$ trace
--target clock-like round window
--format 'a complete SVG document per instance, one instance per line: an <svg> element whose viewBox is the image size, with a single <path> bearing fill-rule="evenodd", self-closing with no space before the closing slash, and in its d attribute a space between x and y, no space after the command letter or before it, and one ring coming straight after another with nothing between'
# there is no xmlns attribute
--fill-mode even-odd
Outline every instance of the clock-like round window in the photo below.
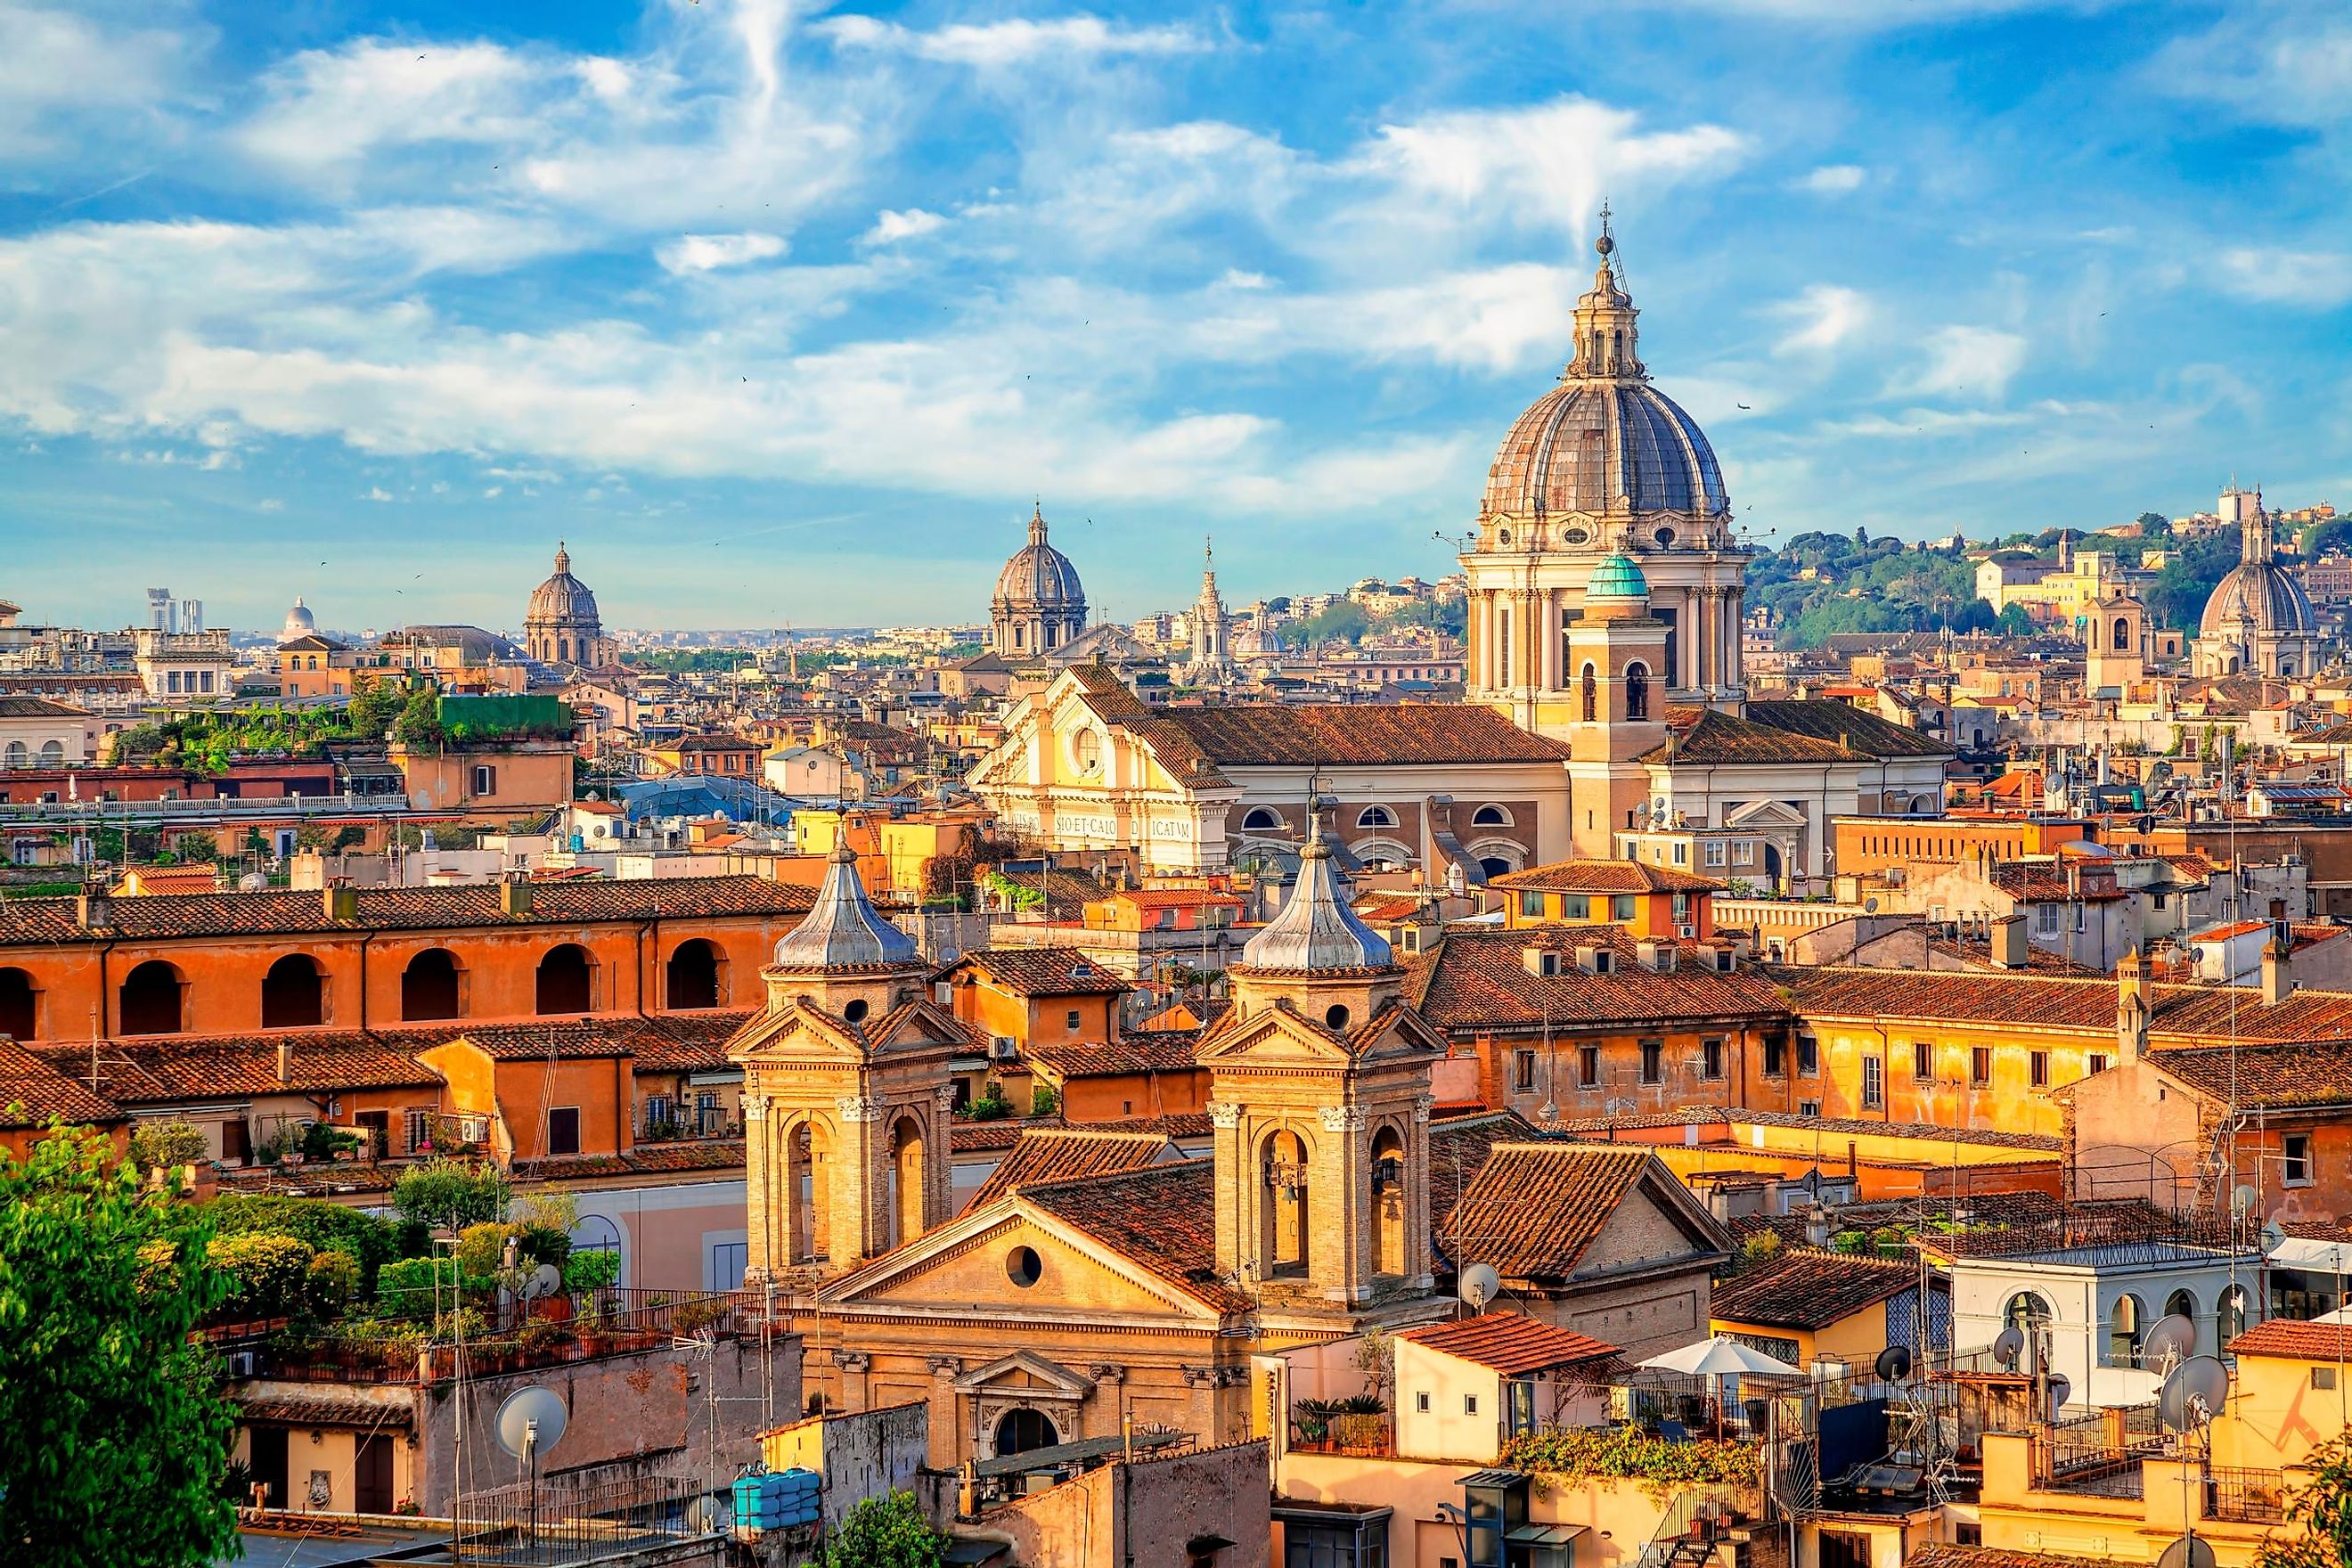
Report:
<svg viewBox="0 0 2352 1568"><path fill-rule="evenodd" d="M1100 772L1102 764L1100 734L1090 727L1076 732L1071 741L1071 757L1076 767L1081 774L1093 774Z"/></svg>

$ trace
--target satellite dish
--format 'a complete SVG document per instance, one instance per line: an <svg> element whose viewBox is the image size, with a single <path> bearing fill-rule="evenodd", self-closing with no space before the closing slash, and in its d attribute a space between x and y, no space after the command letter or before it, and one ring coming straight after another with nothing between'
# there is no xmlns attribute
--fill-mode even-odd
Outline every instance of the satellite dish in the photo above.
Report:
<svg viewBox="0 0 2352 1568"><path fill-rule="evenodd" d="M684 1510L683 1519L686 1533L692 1535L709 1533L720 1528L719 1512L709 1496L698 1496L688 1502Z"/></svg>
<svg viewBox="0 0 2352 1568"><path fill-rule="evenodd" d="M1866 899L1864 902L1865 912L1875 912L1879 905L1879 900L1874 895Z"/></svg>
<svg viewBox="0 0 2352 1568"><path fill-rule="evenodd" d="M2208 1542L2194 1536L2184 1536L2168 1545L2157 1560L2157 1568L2216 1568L2215 1555Z"/></svg>
<svg viewBox="0 0 2352 1568"><path fill-rule="evenodd" d="M2182 1434L2202 1426L2222 1409L2230 1385L2227 1366L2213 1356L2195 1355L2182 1362L2166 1376L2158 1398L2159 1422L2168 1430Z"/></svg>
<svg viewBox="0 0 2352 1568"><path fill-rule="evenodd" d="M522 1294L526 1300L539 1300L553 1296L562 1289L562 1273L554 1265L542 1263L523 1282Z"/></svg>
<svg viewBox="0 0 2352 1568"><path fill-rule="evenodd" d="M2054 1420L2057 1412L2063 1409L2071 1392L2071 1380L2063 1374L2053 1373L2047 1378L2052 1415Z"/></svg>
<svg viewBox="0 0 2352 1568"><path fill-rule="evenodd" d="M1461 1300L1475 1310L1481 1310L1496 1297L1500 1287L1499 1276L1494 1268L1483 1263L1470 1264L1461 1271L1456 1290Z"/></svg>
<svg viewBox="0 0 2352 1568"><path fill-rule="evenodd" d="M2143 1366L2165 1363L2167 1368L2196 1353L2196 1329L2192 1321L2184 1314L2173 1313L2161 1318L2148 1331L2142 1342Z"/></svg>
<svg viewBox="0 0 2352 1568"><path fill-rule="evenodd" d="M1913 1362L1912 1352L1909 1347L1902 1344L1893 1344L1883 1349L1875 1358L1874 1365L1877 1377L1882 1381L1900 1383L1906 1380L1911 1372Z"/></svg>
<svg viewBox="0 0 2352 1568"><path fill-rule="evenodd" d="M2260 1234L2265 1254L2277 1250L2287 1238L2287 1234L2276 1220L2269 1220L2262 1226Z"/></svg>
<svg viewBox="0 0 2352 1568"><path fill-rule="evenodd" d="M2232 1190L2231 1206L2233 1215L2242 1217L2251 1212L2259 1196L2257 1189L2249 1184L2241 1184Z"/></svg>
<svg viewBox="0 0 2352 1568"><path fill-rule="evenodd" d="M541 1456L559 1442L568 1423L568 1411L561 1396L542 1385L529 1385L516 1391L500 1405L493 1424L499 1444L509 1455L520 1459L529 1451Z"/></svg>
<svg viewBox="0 0 2352 1568"><path fill-rule="evenodd" d="M1997 1337L1991 1348L1994 1360L2006 1370L2014 1371L2025 1349L2025 1336L2020 1328L2013 1324L2003 1329Z"/></svg>

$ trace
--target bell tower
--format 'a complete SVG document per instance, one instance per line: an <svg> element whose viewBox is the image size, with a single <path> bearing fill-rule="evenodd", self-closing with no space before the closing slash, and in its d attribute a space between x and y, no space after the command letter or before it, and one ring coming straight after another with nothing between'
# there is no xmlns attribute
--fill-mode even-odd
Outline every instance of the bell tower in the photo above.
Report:
<svg viewBox="0 0 2352 1568"><path fill-rule="evenodd" d="M1586 589L1581 614L1563 630L1564 660L1572 702L1565 738L1570 749L1571 842L1579 858L1612 858L1615 833L1650 795L1648 768L1636 759L1666 742L1665 701L1666 626L1650 612L1645 574L1630 556L1616 552L1597 563Z"/></svg>
<svg viewBox="0 0 2352 1568"><path fill-rule="evenodd" d="M1250 941L1232 975L1234 1005L1200 1045L1197 1058L1209 1071L1216 1199L1216 1258L1219 1273L1266 1304L1310 1312L1353 1311L1389 1293L1425 1291L1430 1287L1429 1189L1430 1069L1444 1042L1402 998L1403 974L1386 942L1354 915L1318 823L1302 849L1297 885L1277 917Z"/></svg>
<svg viewBox="0 0 2352 1568"><path fill-rule="evenodd" d="M2087 695L2096 696L2112 689L2119 697L2128 697L2131 688L2144 677L2147 642L2146 606L2127 591L2095 605L2088 621L2085 658L2085 685Z"/></svg>
<svg viewBox="0 0 2352 1568"><path fill-rule="evenodd" d="M729 1056L743 1067L750 1244L747 1278L802 1284L839 1273L913 1239L950 1217L949 1060L970 1044L963 1027L928 997L928 970L912 940L885 921L868 900L845 838L837 845L814 905L801 925L779 942L763 976L769 1005L729 1043Z"/></svg>

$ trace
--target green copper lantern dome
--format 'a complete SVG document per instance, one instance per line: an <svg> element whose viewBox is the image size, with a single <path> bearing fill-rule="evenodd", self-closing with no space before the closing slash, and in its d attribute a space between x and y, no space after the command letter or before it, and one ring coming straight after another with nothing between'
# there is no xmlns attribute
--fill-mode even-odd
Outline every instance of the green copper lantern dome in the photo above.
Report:
<svg viewBox="0 0 2352 1568"><path fill-rule="evenodd" d="M1612 599L1646 603L1649 591L1645 576L1636 563L1625 553L1615 552L1602 558L1595 566L1586 586L1585 598L1588 603L1597 599Z"/></svg>

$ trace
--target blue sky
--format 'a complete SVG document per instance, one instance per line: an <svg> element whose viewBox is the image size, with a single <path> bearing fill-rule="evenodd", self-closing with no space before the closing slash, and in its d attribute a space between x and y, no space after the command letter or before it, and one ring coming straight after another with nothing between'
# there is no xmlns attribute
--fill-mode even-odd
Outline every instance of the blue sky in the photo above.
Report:
<svg viewBox="0 0 2352 1568"><path fill-rule="evenodd" d="M1065 8L1048 2L858 8L767 1L0 5L0 591L38 618L123 625L151 583L206 599L215 622L272 626L297 592L340 628L439 618L510 626L560 535L614 626L863 625L975 616L1036 495L1098 605L1123 617L1191 597L1202 535L1213 532L1229 598L1445 568L1503 429L1556 375L1600 201L1610 199L1653 373L1709 429L1750 530L1987 533L2202 507L2233 469L2281 501L2352 500L2352 15L2340 5L2031 4L2029 0L1631 0Z"/></svg>

